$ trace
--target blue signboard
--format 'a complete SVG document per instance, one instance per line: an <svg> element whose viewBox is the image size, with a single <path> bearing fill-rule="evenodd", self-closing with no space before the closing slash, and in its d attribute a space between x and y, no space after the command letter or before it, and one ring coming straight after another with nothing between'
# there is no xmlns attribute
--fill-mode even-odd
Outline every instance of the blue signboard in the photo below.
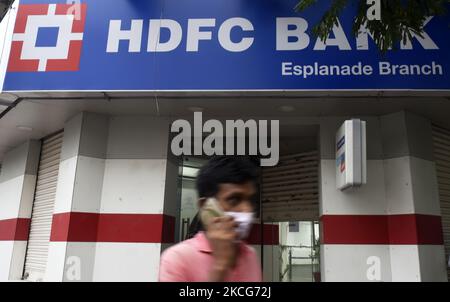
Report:
<svg viewBox="0 0 450 302"><path fill-rule="evenodd" d="M429 17L422 37L414 36L412 40L385 54L379 52L370 35L363 29L358 37L351 32L357 1L347 7L326 43L315 38L311 30L326 10L330 1L324 1L303 13L296 13L293 9L298 0L114 0L85 0L75 4L66 4L78 1L44 0L21 0L15 25L10 58L4 84L3 91L92 91L213 90L450 90L450 17Z"/></svg>

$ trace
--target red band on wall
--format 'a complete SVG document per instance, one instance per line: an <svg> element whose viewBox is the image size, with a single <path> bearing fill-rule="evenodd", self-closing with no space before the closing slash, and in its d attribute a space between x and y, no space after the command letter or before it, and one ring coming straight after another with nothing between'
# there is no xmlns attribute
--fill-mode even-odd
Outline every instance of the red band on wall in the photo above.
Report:
<svg viewBox="0 0 450 302"><path fill-rule="evenodd" d="M443 236L443 231L441 217L439 216L417 214L413 215L396 215L388 216L389 236L391 244L419 244L440 245L444 245Z"/></svg>
<svg viewBox="0 0 450 302"><path fill-rule="evenodd" d="M50 241L77 242L126 242L149 243L170 243L174 242L175 218L164 214L109 214L87 213L69 212L69 213L54 214L53 219Z"/></svg>
<svg viewBox="0 0 450 302"><path fill-rule="evenodd" d="M29 218L16 218L14 219L0 220L0 241L27 241L29 236L30 220Z"/></svg>
<svg viewBox="0 0 450 302"><path fill-rule="evenodd" d="M175 240L174 236L175 232L175 217L161 214L107 214L89 213L71 212L67 213L54 214L53 219L50 241L71 242L130 242L153 243L173 243ZM279 245L279 234L278 225L265 224L263 230L263 240L261 240L261 224L254 224L247 240L249 244Z"/></svg>
<svg viewBox="0 0 450 302"><path fill-rule="evenodd" d="M413 214L407 214L403 215L325 215L321 217L322 229L322 242L325 244L409 244L416 245L420 244L443 245L443 240L442 225L440 216Z"/></svg>

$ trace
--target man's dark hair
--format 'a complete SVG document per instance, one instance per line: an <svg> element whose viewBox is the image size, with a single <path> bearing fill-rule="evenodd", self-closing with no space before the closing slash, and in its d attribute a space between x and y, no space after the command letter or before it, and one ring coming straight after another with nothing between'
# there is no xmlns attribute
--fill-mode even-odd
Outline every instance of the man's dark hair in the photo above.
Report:
<svg viewBox="0 0 450 302"><path fill-rule="evenodd" d="M257 183L259 174L257 166L247 157L225 156L217 156L208 161L206 165L202 167L197 177L197 190L200 198L207 198L215 196L218 193L220 184L230 183L233 184L243 184L250 182Z"/></svg>

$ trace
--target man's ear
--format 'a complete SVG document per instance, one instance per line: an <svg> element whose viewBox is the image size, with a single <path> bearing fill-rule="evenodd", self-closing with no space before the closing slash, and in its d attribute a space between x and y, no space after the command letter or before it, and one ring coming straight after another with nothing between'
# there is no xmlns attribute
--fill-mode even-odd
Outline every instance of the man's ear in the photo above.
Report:
<svg viewBox="0 0 450 302"><path fill-rule="evenodd" d="M208 198L203 197L201 198L199 198L198 203L199 210L201 208L202 208L205 203L207 199Z"/></svg>

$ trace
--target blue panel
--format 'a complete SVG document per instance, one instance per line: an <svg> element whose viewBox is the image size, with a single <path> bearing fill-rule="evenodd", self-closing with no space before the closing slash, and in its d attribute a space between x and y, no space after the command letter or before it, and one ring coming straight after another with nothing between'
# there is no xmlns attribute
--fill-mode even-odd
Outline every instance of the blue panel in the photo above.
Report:
<svg viewBox="0 0 450 302"><path fill-rule="evenodd" d="M417 38L412 41L412 50L392 50L382 56L369 36L368 50L360 50L352 33L353 17L356 11L356 5L349 5L340 19L344 33L344 39L351 47L347 51L335 46L329 46L324 50L315 49L316 40L310 30L326 10L328 1L319 1L319 5L300 15L292 10L298 0L151 0L113 0L86 0L87 14L78 71L47 71L7 72L3 90L12 91L66 90L70 91L87 90L115 91L134 90L406 90L450 90L450 17L434 17L425 27L426 34L439 49L425 49ZM179 46L169 52L147 52L150 19L162 18L176 21L183 31ZM308 31L302 38L306 47L296 50L277 50L277 18L303 18L308 24ZM143 20L139 52L129 52L130 42L125 40L119 42L118 52L106 52L109 38L110 20L121 20L122 30L130 30L132 20ZM234 44L247 37L255 39L250 48L241 52L227 51L218 40L220 26L227 20L235 17L246 18L255 29L249 32L235 26L231 31L230 39ZM203 32L210 32L211 40L199 40L199 52L187 52L188 36L192 37L193 32L188 33L188 23L194 24L194 19L213 19L215 26L199 28ZM66 4L66 0L22 0L20 5L29 4L56 3ZM159 37L162 44L173 38L168 29L163 29ZM38 44L53 45L47 37L41 41L39 32ZM287 42L294 43L299 39L290 35ZM296 26L290 25L286 30L295 31Z"/></svg>
<svg viewBox="0 0 450 302"><path fill-rule="evenodd" d="M40 27L38 31L36 42L36 47L55 47L57 44L58 35L59 29L58 27Z"/></svg>

